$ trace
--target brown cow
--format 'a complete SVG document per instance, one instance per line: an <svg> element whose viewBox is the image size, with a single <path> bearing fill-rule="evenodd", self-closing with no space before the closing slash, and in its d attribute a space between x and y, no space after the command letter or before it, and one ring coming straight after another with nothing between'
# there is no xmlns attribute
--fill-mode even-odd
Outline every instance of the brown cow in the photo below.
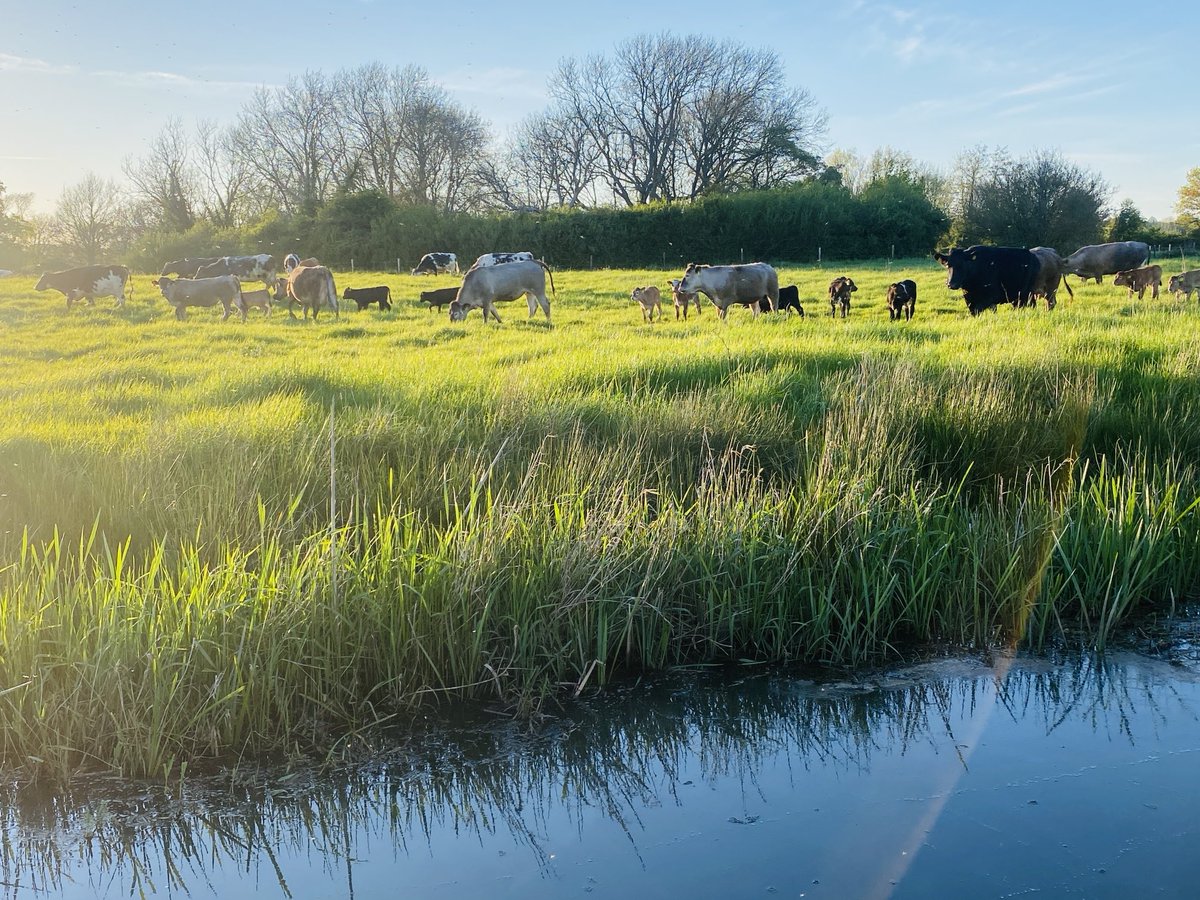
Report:
<svg viewBox="0 0 1200 900"><path fill-rule="evenodd" d="M1174 293L1178 300L1182 294L1185 299L1190 301L1192 292L1195 291L1200 292L1200 269L1187 271L1171 276L1168 285L1168 290Z"/></svg>
<svg viewBox="0 0 1200 900"><path fill-rule="evenodd" d="M829 297L831 308L831 316L836 316L839 309L843 318L847 317L850 305L850 294L858 290L853 280L845 276L840 276L832 281L829 287Z"/></svg>
<svg viewBox="0 0 1200 900"><path fill-rule="evenodd" d="M1118 286L1126 286L1128 290L1127 299L1132 298L1133 292L1137 291L1139 300L1143 298L1147 288L1152 289L1152 299L1158 299L1162 278L1162 270L1160 265L1150 265L1139 268L1126 270L1116 273L1113 283Z"/></svg>
<svg viewBox="0 0 1200 900"><path fill-rule="evenodd" d="M1025 300L1016 304L1022 306L1035 306L1039 297L1046 298L1048 309L1053 310L1056 305L1056 293L1060 283L1066 287L1069 295L1073 298L1073 292L1066 278L1066 260L1052 248L1034 247L1030 251L1037 260L1038 268L1033 280L1030 292Z"/></svg>
<svg viewBox="0 0 1200 900"><path fill-rule="evenodd" d="M631 293L631 299L639 304L641 308L644 322L653 323L656 310L660 321L662 317L661 293L658 287L652 285L635 287Z"/></svg>
<svg viewBox="0 0 1200 900"><path fill-rule="evenodd" d="M303 262L289 273L287 283L288 307L289 317L295 318L291 307L293 303L300 305L306 320L310 311L315 322L321 307L333 311L335 318L339 316L339 304L334 281L330 270L323 266L306 266Z"/></svg>

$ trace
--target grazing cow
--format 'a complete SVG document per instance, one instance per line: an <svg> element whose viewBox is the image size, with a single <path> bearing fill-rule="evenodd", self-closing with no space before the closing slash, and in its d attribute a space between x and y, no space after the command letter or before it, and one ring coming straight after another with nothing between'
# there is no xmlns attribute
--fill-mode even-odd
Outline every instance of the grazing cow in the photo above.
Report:
<svg viewBox="0 0 1200 900"><path fill-rule="evenodd" d="M381 311L392 309L390 301L390 288L384 285L365 288L344 288L342 300L352 300L356 303L358 312L366 309L373 303L377 303Z"/></svg>
<svg viewBox="0 0 1200 900"><path fill-rule="evenodd" d="M517 252L496 252L483 254L473 263L472 268L488 267L518 261L530 261L534 260L533 254L527 250Z"/></svg>
<svg viewBox="0 0 1200 900"><path fill-rule="evenodd" d="M419 301L427 304L431 312L435 308L440 311L441 307L446 304L451 304L456 298L459 290L459 286L456 286L421 292Z"/></svg>
<svg viewBox="0 0 1200 900"><path fill-rule="evenodd" d="M1125 286L1129 289L1127 299L1132 298L1133 292L1137 291L1139 300L1144 298L1145 290L1150 287L1152 294L1152 299L1158 299L1162 278L1162 267L1158 264L1117 272L1113 282L1117 286Z"/></svg>
<svg viewBox="0 0 1200 900"><path fill-rule="evenodd" d="M689 304L694 304L697 316L701 316L702 306L696 293L680 290L681 279L669 279L671 287L676 320L679 321L681 310L683 319L687 321Z"/></svg>
<svg viewBox="0 0 1200 900"><path fill-rule="evenodd" d="M805 317L805 311L800 303L798 289L797 285L789 285L780 287L779 292L778 310L787 312L793 309L798 313L800 317Z"/></svg>
<svg viewBox="0 0 1200 900"><path fill-rule="evenodd" d="M198 269L195 278L206 278L232 274L242 280L258 280L268 287L275 283L277 277L277 264L275 258L267 253L251 256L226 256Z"/></svg>
<svg viewBox="0 0 1200 900"><path fill-rule="evenodd" d="M757 262L749 264L722 266L700 265L689 263L679 284L680 289L687 292L705 294L718 309L720 318L724 321L729 306L735 303L749 306L756 317L760 309L762 300L767 300L771 311L778 309L779 290L777 274L773 267L765 263Z"/></svg>
<svg viewBox="0 0 1200 900"><path fill-rule="evenodd" d="M907 321L911 320L915 312L915 306L917 295L917 286L914 280L908 279L888 285L886 295L886 304L889 310L889 319L896 322L903 317Z"/></svg>
<svg viewBox="0 0 1200 900"><path fill-rule="evenodd" d="M336 318L341 318L334 280L332 274L326 266L307 266L302 263L289 273L287 281L288 311L290 317L294 318L293 304L297 304L302 308L303 318L307 320L310 310L315 323L321 308L332 310Z"/></svg>
<svg viewBox="0 0 1200 900"><path fill-rule="evenodd" d="M123 266L109 265L94 265L75 268L53 273L43 273L35 287L38 292L50 289L58 290L66 296L67 310L71 309L72 305L82 299L86 299L89 305L93 305L97 296L112 296L116 298L116 307L123 307L125 300L125 291L129 277L129 269Z"/></svg>
<svg viewBox="0 0 1200 900"><path fill-rule="evenodd" d="M189 279L194 278L201 267L209 265L218 261L221 257L189 257L171 261L165 264L160 272L161 276L174 275Z"/></svg>
<svg viewBox="0 0 1200 900"><path fill-rule="evenodd" d="M527 298L530 318L534 315L539 304L549 322L550 318L550 305L545 293L546 274L551 270L543 262L536 260L523 260L489 267L471 268L466 274L457 296L450 306L450 321L462 321L471 309L482 308L485 322L490 314L500 324L500 319L495 308L495 303L515 300L523 295ZM552 292L554 288L552 273L550 279Z"/></svg>
<svg viewBox="0 0 1200 900"><path fill-rule="evenodd" d="M1200 270L1191 270L1169 277L1168 290L1174 293L1179 300L1181 295L1185 295L1185 299L1190 301L1192 292L1196 291L1200 294Z"/></svg>
<svg viewBox="0 0 1200 900"><path fill-rule="evenodd" d="M283 263L285 272L289 273L302 262L296 253L288 253L285 257Z"/></svg>
<svg viewBox="0 0 1200 900"><path fill-rule="evenodd" d="M1075 274L1085 281L1090 278L1095 278L1098 283L1103 283L1103 276L1143 266L1149 260L1150 246L1144 242L1132 241L1083 246L1065 259L1064 266L1064 274Z"/></svg>
<svg viewBox="0 0 1200 900"><path fill-rule="evenodd" d="M222 321L228 320L233 308L238 307L241 292L239 279L233 274L199 279L177 279L164 276L152 282L158 286L167 302L173 306L177 320L186 319L186 307L210 308L220 303L223 307Z"/></svg>
<svg viewBox="0 0 1200 900"><path fill-rule="evenodd" d="M846 276L840 276L831 282L828 291L831 308L831 316L835 316L840 309L842 319L847 317L850 305L850 294L858 290L852 279Z"/></svg>
<svg viewBox="0 0 1200 900"><path fill-rule="evenodd" d="M1066 260L1052 248L1036 247L1029 250L1036 258L1038 266L1028 300L1024 305L1036 306L1036 302L1039 297L1045 297L1049 311L1056 307L1056 294L1060 281L1066 288L1069 294L1073 299L1073 291L1065 277Z"/></svg>
<svg viewBox="0 0 1200 900"><path fill-rule="evenodd" d="M946 254L934 253L935 259L948 270L947 287L951 290L962 290L964 299L972 316L1005 302L1021 307L1030 301L1040 267L1038 259L1031 251L1021 248L978 246L963 248L953 248Z"/></svg>
<svg viewBox="0 0 1200 900"><path fill-rule="evenodd" d="M656 310L660 321L662 317L661 296L660 290L655 285L635 287L632 291L631 299L640 305L643 316L643 321L653 323Z"/></svg>
<svg viewBox="0 0 1200 900"><path fill-rule="evenodd" d="M235 305L238 310L243 321L247 319L247 311L252 308L262 309L267 317L271 317L272 305L273 301L280 299L277 286L273 295L267 288L251 291L241 291Z"/></svg>
<svg viewBox="0 0 1200 900"><path fill-rule="evenodd" d="M411 275L429 274L433 275L440 274L459 274L459 267L457 261L456 254L445 252L432 252L424 255L418 263L416 267L411 270Z"/></svg>

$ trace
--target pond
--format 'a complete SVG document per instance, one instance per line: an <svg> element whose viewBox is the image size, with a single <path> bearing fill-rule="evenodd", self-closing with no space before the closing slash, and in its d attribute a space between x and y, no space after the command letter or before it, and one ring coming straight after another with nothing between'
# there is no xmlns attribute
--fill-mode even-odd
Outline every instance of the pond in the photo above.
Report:
<svg viewBox="0 0 1200 900"><path fill-rule="evenodd" d="M452 720L439 715L378 739L369 761L320 772L245 770L171 787L91 780L63 796L12 787L4 800L2 882L7 897L125 897L143 894L235 897L713 897L1196 896L1200 867L1200 655L1189 639L1175 639L1170 653L944 658L841 682L752 669L679 673L614 688L529 725L482 710Z"/></svg>

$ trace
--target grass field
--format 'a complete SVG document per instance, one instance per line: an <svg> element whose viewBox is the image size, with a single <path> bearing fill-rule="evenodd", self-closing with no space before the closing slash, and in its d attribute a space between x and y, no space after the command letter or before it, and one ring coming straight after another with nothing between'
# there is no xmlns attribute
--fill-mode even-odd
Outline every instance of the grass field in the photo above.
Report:
<svg viewBox="0 0 1200 900"><path fill-rule="evenodd" d="M1135 608L1170 609L1200 588L1200 308L1171 299L1132 301L1110 284L1080 286L1053 311L1004 309L972 320L932 260L780 268L781 284L798 283L808 318L732 313L644 325L629 289L679 275L679 271L557 271L552 328L517 304L502 305L503 325L450 321L415 304L417 291L457 279L337 272L338 287L390 283L396 308L305 322L253 313L246 324L196 310L180 323L144 275L123 311L106 299L67 314L61 294L33 292L31 277L0 280L0 754L8 767L53 778L92 764L175 778L189 761L217 755L322 748L408 706L457 695L498 696L527 710L566 687L593 686L623 670L729 660L866 663L927 640L979 646L1024 639L1038 644L1077 624L1100 646ZM883 300L886 283L913 276L920 291L913 323L889 323ZM830 319L824 289L840 273L859 284L849 320ZM330 514L330 404L337 494Z"/></svg>

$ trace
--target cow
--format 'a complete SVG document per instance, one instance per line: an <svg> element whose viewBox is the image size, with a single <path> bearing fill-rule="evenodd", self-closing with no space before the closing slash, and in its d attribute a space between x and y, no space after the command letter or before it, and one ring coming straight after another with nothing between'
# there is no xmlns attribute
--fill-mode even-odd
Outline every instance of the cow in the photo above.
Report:
<svg viewBox="0 0 1200 900"><path fill-rule="evenodd" d="M296 253L288 253L285 257L283 263L285 272L289 273L302 262Z"/></svg>
<svg viewBox="0 0 1200 900"><path fill-rule="evenodd" d="M851 293L856 292L858 288L850 277L840 276L832 281L829 286L828 292L831 309L831 316L835 316L840 309L841 318L846 318L850 307Z"/></svg>
<svg viewBox="0 0 1200 900"><path fill-rule="evenodd" d="M886 304L889 310L889 318L893 321L899 321L902 317L907 321L911 320L915 312L915 306L917 295L917 286L914 280L906 279L888 285L886 296Z"/></svg>
<svg viewBox="0 0 1200 900"><path fill-rule="evenodd" d="M495 266L468 269L456 298L450 305L450 321L463 321L471 308L482 308L485 322L490 314L500 324L500 319L495 308L495 303L515 300L523 295L527 298L530 318L534 315L539 304L550 322L550 305L545 293L545 279L550 267L538 260L523 260ZM552 292L554 288L552 273L550 280Z"/></svg>
<svg viewBox="0 0 1200 900"><path fill-rule="evenodd" d="M277 263L274 257L268 254L259 254L252 256L224 256L214 262L199 268L195 274L196 279L202 278L217 277L223 275L233 275L242 280L259 280L269 288L277 279Z"/></svg>
<svg viewBox="0 0 1200 900"><path fill-rule="evenodd" d="M1103 276L1143 266L1149 259L1150 248L1147 243L1135 241L1125 241L1082 247L1067 257L1064 263L1064 274L1075 274L1085 281L1092 277L1099 283L1103 283Z"/></svg>
<svg viewBox="0 0 1200 900"><path fill-rule="evenodd" d="M1177 301L1182 294L1190 302L1192 291L1200 292L1200 269L1182 272L1169 278L1168 290L1175 294Z"/></svg>
<svg viewBox="0 0 1200 900"><path fill-rule="evenodd" d="M76 302L84 298L92 306L97 296L111 296L116 298L116 307L124 307L125 293L129 278L129 268L117 265L92 265L65 270L53 273L43 273L35 287L38 292L50 289L58 290L66 296L67 310Z"/></svg>
<svg viewBox="0 0 1200 900"><path fill-rule="evenodd" d="M687 292L705 294L717 308L721 319L725 320L728 307L735 303L749 306L756 317L760 310L762 300L767 300L771 311L777 310L779 296L778 277L774 268L762 261L749 264L718 266L700 265L689 263L679 284L680 289Z"/></svg>
<svg viewBox="0 0 1200 900"><path fill-rule="evenodd" d="M793 309L798 313L802 319L805 315L805 311L800 303L798 289L797 285L789 285L780 287L779 292L778 310L788 312Z"/></svg>
<svg viewBox="0 0 1200 900"><path fill-rule="evenodd" d="M411 270L411 275L429 274L433 275L440 274L460 274L456 254L445 252L432 252L424 255L418 263L416 267Z"/></svg>
<svg viewBox="0 0 1200 900"><path fill-rule="evenodd" d="M485 267L520 261L534 261L534 255L528 251L519 251L517 252L495 252L483 254L475 260L471 268Z"/></svg>
<svg viewBox="0 0 1200 900"><path fill-rule="evenodd" d="M453 303L457 296L460 287L456 286L421 292L419 302L428 304L429 311L436 309L440 310L443 305Z"/></svg>
<svg viewBox="0 0 1200 900"><path fill-rule="evenodd" d="M160 276L173 275L191 279L195 277L201 267L209 265L218 261L221 257L188 257L168 262L161 268Z"/></svg>
<svg viewBox="0 0 1200 900"><path fill-rule="evenodd" d="M321 308L332 310L336 318L340 318L339 304L334 281L332 274L326 266L307 266L302 263L289 273L287 281L287 292L289 317L294 318L293 304L297 304L302 308L303 317L306 321L311 310L314 323Z"/></svg>
<svg viewBox="0 0 1200 900"><path fill-rule="evenodd" d="M186 319L186 307L210 308L220 303L223 307L222 321L227 320L231 314L233 308L238 307L241 292L239 279L233 274L199 279L188 279L163 276L152 282L159 288L167 302L174 307L177 320Z"/></svg>
<svg viewBox="0 0 1200 900"><path fill-rule="evenodd" d="M1042 297L1046 298L1048 310L1053 310L1056 305L1056 294L1060 281L1066 288L1069 294L1073 299L1073 291L1065 277L1066 260L1052 248L1035 247L1030 250L1037 260L1038 268L1028 300L1028 305L1036 305L1037 298Z"/></svg>
<svg viewBox="0 0 1200 900"><path fill-rule="evenodd" d="M252 291L240 291L239 296L234 305L238 310L243 321L247 319L247 311L252 308L262 309L267 317L271 316L273 302L280 299L278 290L276 286L273 297L272 291L266 288Z"/></svg>
<svg viewBox="0 0 1200 900"><path fill-rule="evenodd" d="M661 293L658 287L651 285L635 287L632 291L631 299L639 304L641 308L644 322L653 323L656 310L660 321L662 317Z"/></svg>
<svg viewBox="0 0 1200 900"><path fill-rule="evenodd" d="M393 307L390 301L390 288L384 285L365 288L344 288L342 300L352 300L356 303L358 312L366 309L373 303L377 303L380 311L389 310Z"/></svg>
<svg viewBox="0 0 1200 900"><path fill-rule="evenodd" d="M1139 300L1143 299L1146 289L1150 288L1152 292L1152 299L1158 299L1162 280L1162 267L1156 264L1138 268L1126 270L1116 273L1114 280L1114 285L1128 287L1128 299L1132 298L1133 292L1137 291Z"/></svg>
<svg viewBox="0 0 1200 900"><path fill-rule="evenodd" d="M972 316L1005 302L1021 307L1030 301L1040 267L1038 259L1029 249L975 245L965 249L953 247L946 255L935 251L934 258L948 270L947 287L951 290L962 290L965 302Z"/></svg>
<svg viewBox="0 0 1200 900"><path fill-rule="evenodd" d="M676 320L679 320L681 311L684 321L688 318L689 304L694 304L697 316L701 316L702 306L696 293L681 290L679 286L681 279L670 279L669 283L671 287Z"/></svg>

